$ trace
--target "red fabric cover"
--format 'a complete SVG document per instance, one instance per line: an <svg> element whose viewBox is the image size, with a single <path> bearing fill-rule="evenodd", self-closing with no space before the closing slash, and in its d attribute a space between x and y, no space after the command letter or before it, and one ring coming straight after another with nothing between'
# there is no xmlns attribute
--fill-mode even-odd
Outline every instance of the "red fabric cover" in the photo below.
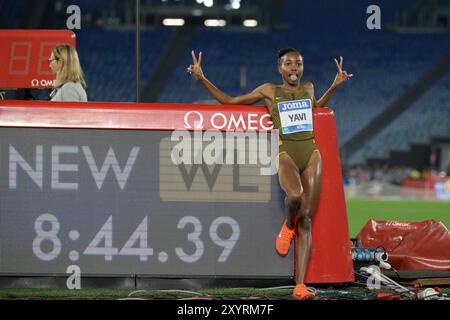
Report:
<svg viewBox="0 0 450 320"><path fill-rule="evenodd" d="M396 270L450 270L450 234L443 224L434 220L427 220L419 222L405 222L374 220L369 220L360 232L357 237L361 239L362 245L364 247L374 248L378 246L383 246L387 251L389 256L388 261Z"/></svg>

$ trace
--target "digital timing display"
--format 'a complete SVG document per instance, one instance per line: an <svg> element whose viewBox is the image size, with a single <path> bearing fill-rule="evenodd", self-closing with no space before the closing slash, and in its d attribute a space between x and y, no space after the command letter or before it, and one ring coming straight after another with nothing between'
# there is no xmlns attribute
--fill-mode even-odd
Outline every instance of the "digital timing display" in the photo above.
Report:
<svg viewBox="0 0 450 320"><path fill-rule="evenodd" d="M179 164L173 161L181 142L173 139L172 131L10 128L0 128L1 139L0 144L0 272L27 274L65 274L68 266L77 265L83 274L98 275L128 275L133 274L171 276L231 276L292 277L293 253L285 258L279 257L274 249L275 237L284 218L284 197L279 188L276 175L262 175L260 162L265 160L263 156L266 151L261 141L249 143L254 149L243 150L238 144L230 148L214 149L203 140L195 149L196 139L192 140L192 164ZM204 160L210 155L229 156L231 163L196 163L200 150ZM243 164L232 162L242 158ZM243 151L233 155L234 149ZM250 138L261 140L259 135ZM186 148L181 154L191 152Z"/></svg>
<svg viewBox="0 0 450 320"><path fill-rule="evenodd" d="M51 72L48 61L52 48L60 44L69 44L75 47L76 43L75 35L72 31L66 30L0 30L0 62L0 88L49 88L54 86L55 77Z"/></svg>

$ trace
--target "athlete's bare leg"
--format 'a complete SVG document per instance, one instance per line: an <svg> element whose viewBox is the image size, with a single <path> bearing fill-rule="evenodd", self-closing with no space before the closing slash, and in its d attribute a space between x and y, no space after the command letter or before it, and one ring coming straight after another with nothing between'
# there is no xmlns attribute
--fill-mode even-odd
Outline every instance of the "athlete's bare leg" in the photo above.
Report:
<svg viewBox="0 0 450 320"><path fill-rule="evenodd" d="M279 157L279 165L278 174L279 182L281 187L284 191L286 195L285 200L285 204L288 210L288 215L286 224L288 228L293 229L295 228L299 213L301 205L303 189L302 184L301 177L298 168L295 164L291 157L286 153L282 153Z"/></svg>
<svg viewBox="0 0 450 320"><path fill-rule="evenodd" d="M312 240L311 232L312 222L312 218L316 210L320 194L321 186L321 171L322 167L321 162L321 156L318 150L311 155L307 168L301 173L301 181L303 188L303 192L301 196L301 205L298 216L296 233L298 237L295 237L297 252L297 271L295 276L296 284L303 284L309 260Z"/></svg>

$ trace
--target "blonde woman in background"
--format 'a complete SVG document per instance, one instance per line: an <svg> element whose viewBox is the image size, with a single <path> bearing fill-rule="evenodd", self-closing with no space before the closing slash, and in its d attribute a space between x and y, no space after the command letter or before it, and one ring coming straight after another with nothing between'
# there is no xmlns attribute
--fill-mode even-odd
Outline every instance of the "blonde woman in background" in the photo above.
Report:
<svg viewBox="0 0 450 320"><path fill-rule="evenodd" d="M86 84L79 60L76 50L71 45L63 44L53 48L49 61L49 65L52 71L56 76L56 84L55 88L50 95L50 101L70 101L87 102L87 95L85 90Z"/></svg>

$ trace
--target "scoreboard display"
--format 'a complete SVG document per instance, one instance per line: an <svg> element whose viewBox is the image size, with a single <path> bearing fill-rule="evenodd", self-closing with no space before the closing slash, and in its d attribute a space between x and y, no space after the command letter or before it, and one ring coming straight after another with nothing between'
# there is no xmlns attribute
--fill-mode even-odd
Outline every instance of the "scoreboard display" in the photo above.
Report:
<svg viewBox="0 0 450 320"><path fill-rule="evenodd" d="M0 30L0 88L32 88L36 89L53 88L55 81L55 77L52 73L48 61L53 47L62 44L69 44L75 47L76 43L75 34L69 30Z"/></svg>

